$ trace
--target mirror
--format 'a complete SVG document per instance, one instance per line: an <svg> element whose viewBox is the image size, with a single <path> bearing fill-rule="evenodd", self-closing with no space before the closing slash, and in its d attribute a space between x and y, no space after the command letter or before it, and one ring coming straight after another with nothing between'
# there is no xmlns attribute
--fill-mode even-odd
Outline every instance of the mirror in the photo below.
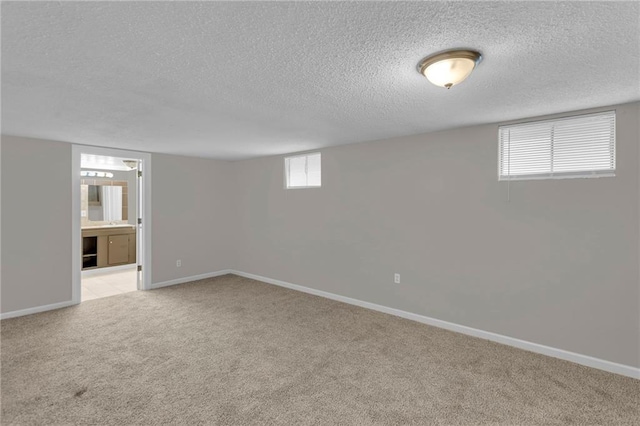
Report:
<svg viewBox="0 0 640 426"><path fill-rule="evenodd" d="M107 185L87 185L88 217L89 221L102 222L110 222L127 220L126 207L126 191L123 191L123 186Z"/></svg>

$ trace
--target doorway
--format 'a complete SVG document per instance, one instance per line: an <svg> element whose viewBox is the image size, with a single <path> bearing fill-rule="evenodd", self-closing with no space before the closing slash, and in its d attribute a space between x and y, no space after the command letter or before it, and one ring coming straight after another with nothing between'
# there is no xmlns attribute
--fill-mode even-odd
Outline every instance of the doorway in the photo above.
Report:
<svg viewBox="0 0 640 426"><path fill-rule="evenodd" d="M74 145L72 153L73 169L72 189L73 201L73 272L72 295L74 304L133 291L150 289L151 280L149 268L150 262L150 233L145 231L150 229L150 173L151 161L150 154L123 150Z"/></svg>

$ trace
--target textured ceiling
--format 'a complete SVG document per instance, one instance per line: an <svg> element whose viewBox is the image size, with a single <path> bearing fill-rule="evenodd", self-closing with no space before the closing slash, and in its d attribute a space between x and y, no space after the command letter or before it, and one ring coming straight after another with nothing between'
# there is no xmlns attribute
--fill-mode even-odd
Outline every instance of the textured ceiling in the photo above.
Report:
<svg viewBox="0 0 640 426"><path fill-rule="evenodd" d="M2 133L137 150L231 159L247 158L458 127L640 100L640 4L633 2L584 3L580 2L423 2L419 3L283 2L2 2ZM416 64L427 54L455 47L472 47L484 53L484 60L467 81L449 91L432 85L416 71Z"/></svg>

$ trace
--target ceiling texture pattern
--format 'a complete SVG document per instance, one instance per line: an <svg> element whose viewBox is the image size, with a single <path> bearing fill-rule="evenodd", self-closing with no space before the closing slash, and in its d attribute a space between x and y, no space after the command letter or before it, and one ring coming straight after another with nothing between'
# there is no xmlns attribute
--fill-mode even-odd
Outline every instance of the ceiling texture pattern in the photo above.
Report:
<svg viewBox="0 0 640 426"><path fill-rule="evenodd" d="M508 120L640 100L640 4L636 2L499 2L298 2L2 2L2 133L93 145L234 160ZM421 59L430 54L450 48L472 48L483 52L484 60L467 81L448 91L430 84L415 68Z"/></svg>

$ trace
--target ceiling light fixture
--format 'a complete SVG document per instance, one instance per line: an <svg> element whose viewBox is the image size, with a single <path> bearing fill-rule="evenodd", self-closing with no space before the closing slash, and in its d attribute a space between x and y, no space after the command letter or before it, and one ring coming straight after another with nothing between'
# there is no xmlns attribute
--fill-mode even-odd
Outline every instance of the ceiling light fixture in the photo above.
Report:
<svg viewBox="0 0 640 426"><path fill-rule="evenodd" d="M131 170L132 170L136 169L138 165L138 161L134 160L122 160L125 165Z"/></svg>
<svg viewBox="0 0 640 426"><path fill-rule="evenodd" d="M453 86L459 84L467 78L482 59L482 56L479 52L470 50L451 50L432 55L425 58L418 64L418 69L429 81L435 85L449 89Z"/></svg>

